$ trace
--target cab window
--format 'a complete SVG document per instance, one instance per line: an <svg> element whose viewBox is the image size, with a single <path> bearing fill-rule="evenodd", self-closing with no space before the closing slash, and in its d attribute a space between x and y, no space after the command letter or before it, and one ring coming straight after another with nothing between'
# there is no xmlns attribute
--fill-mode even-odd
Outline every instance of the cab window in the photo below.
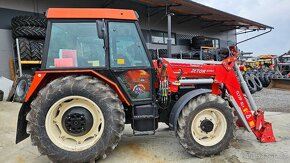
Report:
<svg viewBox="0 0 290 163"><path fill-rule="evenodd" d="M134 23L122 22L109 22L108 25L109 31L109 35L110 57L110 63L111 67L150 67L150 63L147 56L144 46L142 43L140 36L138 33L136 26Z"/></svg>
<svg viewBox="0 0 290 163"><path fill-rule="evenodd" d="M105 67L105 57L104 40L99 38L97 32L97 27L96 22L85 22L83 23L52 23L52 26L50 39L47 59L46 68L50 69L53 68L63 68L67 67L72 68L101 67Z"/></svg>

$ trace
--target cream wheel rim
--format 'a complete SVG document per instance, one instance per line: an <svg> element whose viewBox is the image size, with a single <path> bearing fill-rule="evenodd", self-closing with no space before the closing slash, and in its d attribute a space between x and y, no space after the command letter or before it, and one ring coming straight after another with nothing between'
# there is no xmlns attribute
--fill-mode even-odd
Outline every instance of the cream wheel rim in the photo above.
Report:
<svg viewBox="0 0 290 163"><path fill-rule="evenodd" d="M60 148L69 151L82 151L87 149L93 146L101 138L104 128L104 117L100 108L91 100L87 98L79 96L69 96L64 98L63 98L58 101L51 106L46 116L45 123L45 128L48 136L53 143ZM89 111L93 118L93 124L90 130L86 134L79 136L75 136L67 132L64 128L62 122L63 115L67 111L73 107L82 107Z"/></svg>
<svg viewBox="0 0 290 163"><path fill-rule="evenodd" d="M224 116L221 112L217 110L212 108L208 108L203 110L196 115L192 121L191 126L191 130L192 136L197 143L204 146L211 146L215 145L221 141L225 135L226 133L227 128L227 124L226 120ZM205 128L201 125L203 121L206 121L213 124L211 131L206 132L203 128Z"/></svg>

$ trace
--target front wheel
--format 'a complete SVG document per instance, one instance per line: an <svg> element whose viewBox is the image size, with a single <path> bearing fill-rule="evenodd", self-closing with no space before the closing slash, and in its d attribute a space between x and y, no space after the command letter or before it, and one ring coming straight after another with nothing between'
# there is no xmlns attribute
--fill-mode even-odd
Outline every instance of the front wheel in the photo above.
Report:
<svg viewBox="0 0 290 163"><path fill-rule="evenodd" d="M125 115L121 101L117 97L113 90L97 79L87 76L67 76L67 77L55 79L39 92L37 97L31 104L31 110L27 116L28 122L28 132L30 133L33 144L37 146L42 155L46 155L54 162L89 162L102 157L106 157L117 145L121 137L124 127L125 119Z"/></svg>
<svg viewBox="0 0 290 163"><path fill-rule="evenodd" d="M227 107L227 103L220 97L211 94L207 94L191 100L183 109L179 116L178 121L177 136L182 146L191 154L197 156L208 156L218 154L222 151L227 148L233 136L234 125L233 120L233 115L229 107Z"/></svg>

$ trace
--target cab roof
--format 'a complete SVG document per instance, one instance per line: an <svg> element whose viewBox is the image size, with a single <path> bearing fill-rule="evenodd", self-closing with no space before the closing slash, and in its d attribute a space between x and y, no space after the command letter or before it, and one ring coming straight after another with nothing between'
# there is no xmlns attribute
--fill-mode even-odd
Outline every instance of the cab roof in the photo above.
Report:
<svg viewBox="0 0 290 163"><path fill-rule="evenodd" d="M138 17L136 12L132 10L118 9L98 8L49 8L46 13L46 17L49 19L110 19L129 20L138 20Z"/></svg>

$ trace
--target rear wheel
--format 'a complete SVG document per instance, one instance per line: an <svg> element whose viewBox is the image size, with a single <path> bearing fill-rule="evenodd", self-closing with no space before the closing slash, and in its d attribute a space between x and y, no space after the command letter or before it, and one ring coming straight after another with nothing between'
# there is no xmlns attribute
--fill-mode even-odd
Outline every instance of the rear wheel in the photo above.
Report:
<svg viewBox="0 0 290 163"><path fill-rule="evenodd" d="M233 128L234 130L233 116L229 107L228 109L226 102L221 98L217 96L210 94L200 96L196 99L192 99L183 109L179 116L178 121L177 136L181 144L190 154L198 156L208 156L218 154L222 151L227 148L230 142L233 137Z"/></svg>
<svg viewBox="0 0 290 163"><path fill-rule="evenodd" d="M93 161L99 158L105 158L117 145L121 137L124 127L125 119L125 115L121 101L117 97L113 90L100 81L94 78L86 76L81 76L77 77L71 76L57 79L53 81L40 91L36 99L31 104L31 110L27 116L28 122L28 133L30 133L33 144L37 146L42 155L46 155L54 162L86 162Z"/></svg>

